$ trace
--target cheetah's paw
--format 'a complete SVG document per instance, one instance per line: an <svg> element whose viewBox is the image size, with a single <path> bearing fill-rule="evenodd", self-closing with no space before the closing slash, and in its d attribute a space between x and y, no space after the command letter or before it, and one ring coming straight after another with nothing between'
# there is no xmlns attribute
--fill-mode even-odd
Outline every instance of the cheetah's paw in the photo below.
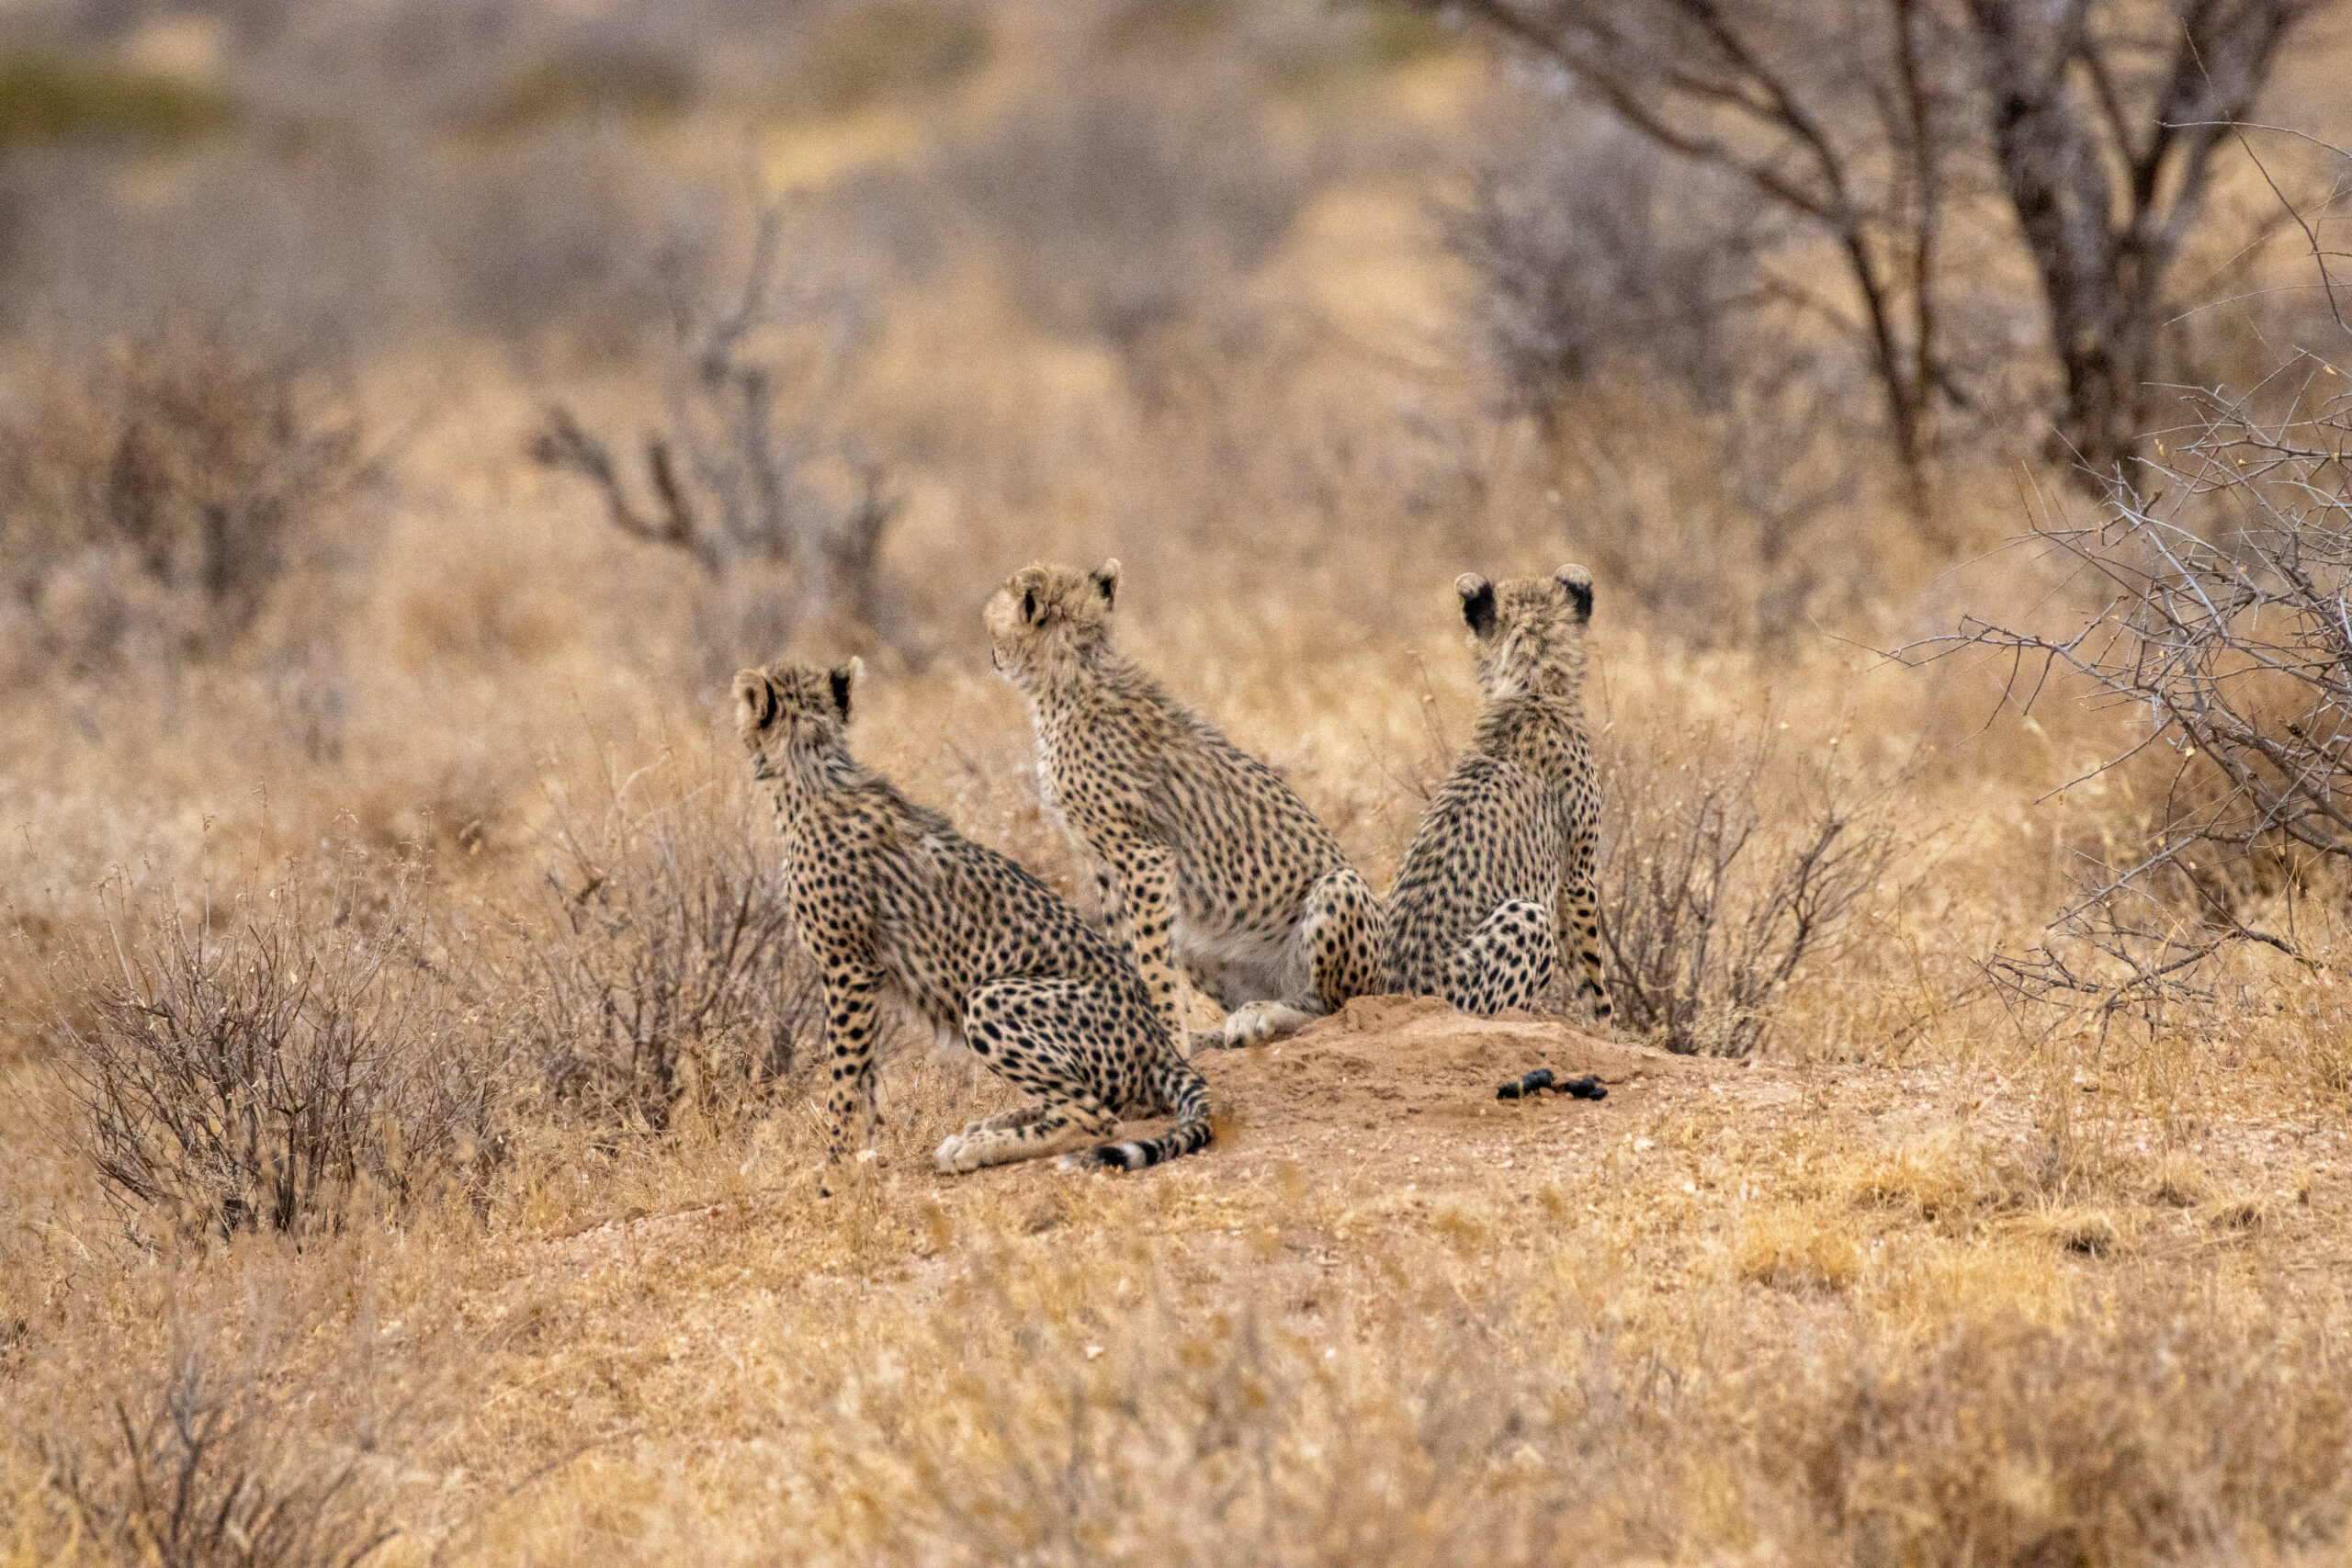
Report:
<svg viewBox="0 0 2352 1568"><path fill-rule="evenodd" d="M1252 1001L1229 1012L1225 1022L1224 1043L1227 1048L1239 1048L1265 1044L1295 1032L1311 1016L1278 999Z"/></svg>

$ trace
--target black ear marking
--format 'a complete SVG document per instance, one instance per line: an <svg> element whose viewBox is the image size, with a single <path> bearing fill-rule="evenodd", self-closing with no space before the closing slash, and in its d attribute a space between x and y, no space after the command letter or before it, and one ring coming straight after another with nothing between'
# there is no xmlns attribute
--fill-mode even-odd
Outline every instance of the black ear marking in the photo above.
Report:
<svg viewBox="0 0 2352 1568"><path fill-rule="evenodd" d="M1038 612L1037 596L1035 588L1032 587L1024 591L1023 604L1023 613L1024 621L1034 625L1036 621Z"/></svg>
<svg viewBox="0 0 2352 1568"><path fill-rule="evenodd" d="M828 676L831 700L840 718L846 723L850 713L852 686L856 671L854 661L852 665L837 668L830 671Z"/></svg>
<svg viewBox="0 0 2352 1568"><path fill-rule="evenodd" d="M1122 575L1121 564L1114 557L1090 575L1090 580L1101 594L1106 608L1114 607L1116 596Z"/></svg>
<svg viewBox="0 0 2352 1568"><path fill-rule="evenodd" d="M1564 587L1580 622L1589 622L1592 612L1594 598L1593 581L1589 571L1583 567L1572 564L1561 567L1555 577Z"/></svg>
<svg viewBox="0 0 2352 1568"><path fill-rule="evenodd" d="M1494 586L1487 580L1476 574L1466 573L1456 581L1455 589L1461 599L1465 622L1476 636L1484 637L1491 634L1496 625L1497 606Z"/></svg>

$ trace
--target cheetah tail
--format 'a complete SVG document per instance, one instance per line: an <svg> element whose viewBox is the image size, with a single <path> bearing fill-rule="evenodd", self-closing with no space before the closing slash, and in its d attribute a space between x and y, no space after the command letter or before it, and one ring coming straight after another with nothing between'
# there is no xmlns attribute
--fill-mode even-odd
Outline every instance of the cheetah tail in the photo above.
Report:
<svg viewBox="0 0 2352 1568"><path fill-rule="evenodd" d="M1162 1103L1177 1115L1177 1126L1157 1139L1101 1145L1091 1152L1091 1160L1102 1168L1133 1170L1141 1169L1206 1148L1213 1140L1206 1084L1198 1072L1172 1050L1166 1051L1154 1069L1154 1084Z"/></svg>

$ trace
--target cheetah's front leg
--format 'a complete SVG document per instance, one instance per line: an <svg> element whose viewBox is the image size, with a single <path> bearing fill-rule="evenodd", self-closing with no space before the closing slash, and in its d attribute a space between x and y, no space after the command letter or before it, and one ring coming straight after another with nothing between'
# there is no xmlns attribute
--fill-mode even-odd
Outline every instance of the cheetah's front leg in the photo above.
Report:
<svg viewBox="0 0 2352 1568"><path fill-rule="evenodd" d="M1574 953L1583 970L1577 995L1588 1003L1594 1021L1606 1025L1612 1019L1612 1001L1607 987L1599 950L1597 849L1593 833L1589 829L1572 833L1555 912L1556 942L1563 954Z"/></svg>
<svg viewBox="0 0 2352 1568"><path fill-rule="evenodd" d="M883 982L879 973L854 965L842 964L829 967L822 977L826 1011L825 1046L831 1075L828 1102L828 1148L826 1176L820 1182L820 1194L829 1196L833 1174L849 1155L854 1123L858 1148L870 1146L873 1134L874 1108L873 1089L875 1032Z"/></svg>
<svg viewBox="0 0 2352 1568"><path fill-rule="evenodd" d="M1165 846L1137 840L1117 846L1107 858L1114 872L1102 886L1118 900L1112 922L1114 939L1130 945L1152 1003L1163 1019L1171 1040L1182 1042L1187 1038L1184 1023L1190 998L1186 981L1170 958L1174 906L1174 854Z"/></svg>

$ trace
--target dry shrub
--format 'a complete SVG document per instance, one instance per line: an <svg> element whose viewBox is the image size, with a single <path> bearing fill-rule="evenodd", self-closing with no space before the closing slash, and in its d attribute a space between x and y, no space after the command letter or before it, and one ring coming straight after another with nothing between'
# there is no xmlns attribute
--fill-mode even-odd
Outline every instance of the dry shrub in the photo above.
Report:
<svg viewBox="0 0 2352 1568"><path fill-rule="evenodd" d="M168 74L128 69L91 60L43 54L0 55L0 150L11 150L28 143L87 141L119 141L174 144L224 129L235 118L236 106L214 89Z"/></svg>
<svg viewBox="0 0 2352 1568"><path fill-rule="evenodd" d="M203 333L173 330L57 367L40 399L0 440L0 600L14 634L0 655L26 666L99 667L132 652L159 660L213 659L233 649L258 622L288 576L322 563L328 515L366 475L358 415L327 373L300 355L277 354Z"/></svg>
<svg viewBox="0 0 2352 1568"><path fill-rule="evenodd" d="M473 117L472 129L488 137L512 135L565 120L614 118L655 121L673 118L692 107L700 85L693 61L624 39L599 39L546 54L516 65Z"/></svg>
<svg viewBox="0 0 2352 1568"><path fill-rule="evenodd" d="M264 1393L248 1378L222 1374L192 1347L178 1354L159 1384L119 1398L111 1407L112 1440L86 1433L79 1442L60 1437L54 1426L37 1439L45 1463L39 1492L14 1500L16 1539L45 1562L164 1565L170 1568L354 1568L395 1536L369 1455L293 1441L269 1416Z"/></svg>
<svg viewBox="0 0 2352 1568"><path fill-rule="evenodd" d="M403 1334L386 1320L382 1295L385 1232L359 1224L338 1237L315 1236L298 1248L270 1242L128 1255L106 1301L58 1302L37 1351L6 1363L13 1418L0 1431L0 1553L10 1563L209 1568L316 1568L369 1561L395 1536L401 1495L424 1478L411 1449L427 1422L451 1408L457 1343L445 1354L432 1307Z"/></svg>
<svg viewBox="0 0 2352 1568"><path fill-rule="evenodd" d="M2176 424L2106 492L2091 523L2045 511L2030 536L2072 594L2052 617L1964 615L1956 632L1905 649L1916 660L1988 651L2010 671L2007 698L2030 717L2038 705L2070 702L2113 716L2100 755L2072 784L2116 785L2126 802L2142 803L2132 832L2107 844L2039 945L1994 953L1987 972L2016 1004L2051 1018L2135 1016L2154 1029L2169 1008L2211 1014L2217 953L2255 943L2311 965L2320 961L2297 919L2305 893L2336 904L2352 860L2352 500L2343 456L2352 431L2352 394L2323 353L2301 348L2251 389L2182 389ZM2310 267L2331 314L2313 333L2334 353L2352 343L2352 324L2310 219L2288 204L2286 212L2311 243Z"/></svg>
<svg viewBox="0 0 2352 1568"><path fill-rule="evenodd" d="M487 996L505 996L515 1010L508 1023L518 1048L560 1106L594 1125L667 1129L682 1112L714 1118L759 1100L797 1066L798 1043L814 1028L823 1003L818 976L796 937L769 821L672 756L610 785L595 818L561 826L537 900L508 919L515 951L474 976Z"/></svg>
<svg viewBox="0 0 2352 1568"><path fill-rule="evenodd" d="M1740 346L1755 338L1741 310L1757 286L1759 255L1774 243L1754 193L1713 171L1672 163L1644 141L1573 111L1535 112L1532 124L1506 125L1464 201L1443 211L1446 248L1465 264L1473 281L1469 311L1510 408L1555 428L1572 413L1562 400L1605 371L1626 365L1708 398L1728 390L1740 368Z"/></svg>
<svg viewBox="0 0 2352 1568"><path fill-rule="evenodd" d="M1890 788L1865 786L1837 765L1835 740L1817 761L1791 759L1770 727L1745 735L1645 730L1630 753L1607 760L1600 884L1601 939L1617 1021L1677 1052L1746 1056L1765 1040L1782 993L1811 966L1835 966L1848 950L1849 919L1909 847ZM1611 729L1611 739L1625 747L1624 731Z"/></svg>
<svg viewBox="0 0 2352 1568"><path fill-rule="evenodd" d="M419 1195L475 1161L496 1110L498 1077L469 1044L445 990L425 964L406 874L384 874L353 852L321 873L296 869L282 881L190 916L164 899L119 898L109 907L106 949L85 948L58 961L56 979L63 1003L55 1035L69 1097L81 1115L88 1155L113 1195L188 1228L296 1230L335 1219L341 1203L364 1183L396 1199Z"/></svg>
<svg viewBox="0 0 2352 1568"><path fill-rule="evenodd" d="M458 326L513 350L528 364L630 362L670 330L681 289L698 280L710 259L696 187L625 137L563 135L560 129L486 150L462 179L427 166L419 177L441 174L447 183L428 191L434 220L468 235L447 248L444 308Z"/></svg>
<svg viewBox="0 0 2352 1568"><path fill-rule="evenodd" d="M984 9L936 0L857 0L818 7L800 28L790 51L777 107L793 113L847 114L895 98L920 99L949 89L988 62L991 36Z"/></svg>

